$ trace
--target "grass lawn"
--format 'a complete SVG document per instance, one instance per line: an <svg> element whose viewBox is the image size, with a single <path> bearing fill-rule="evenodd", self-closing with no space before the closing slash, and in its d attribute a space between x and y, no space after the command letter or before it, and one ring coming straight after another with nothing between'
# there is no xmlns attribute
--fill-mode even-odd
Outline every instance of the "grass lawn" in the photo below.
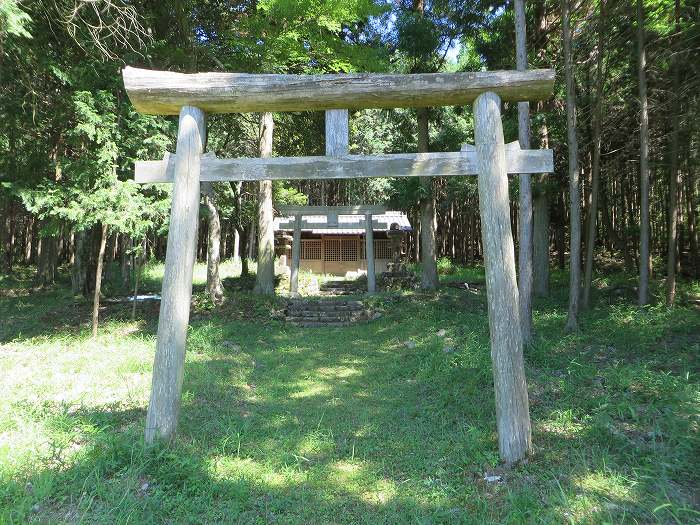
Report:
<svg viewBox="0 0 700 525"><path fill-rule="evenodd" d="M198 266L178 440L171 448L144 450L142 438L155 344L157 304L140 305L136 321L129 321L130 305L106 303L98 339L89 338L89 303L72 299L66 278L51 290L32 290L29 269L0 282L0 523L500 523L700 523L700 366L700 311L694 306L634 308L634 278L622 275L598 276L594 309L582 316L580 333L565 335L567 276L555 273L552 298L535 302L536 341L525 351L535 451L529 462L511 470L499 469L485 295L445 285L436 293L407 292L379 295L370 301L384 314L378 321L346 328L306 329L291 327L274 318L282 303L230 290L245 287L230 264L224 266L229 292L225 306L215 310L202 294L203 268ZM444 276L444 281L484 281L479 269ZM160 267L150 266L144 290L158 291ZM700 294L700 284L683 284L683 294ZM485 482L485 473L501 476L500 482Z"/></svg>

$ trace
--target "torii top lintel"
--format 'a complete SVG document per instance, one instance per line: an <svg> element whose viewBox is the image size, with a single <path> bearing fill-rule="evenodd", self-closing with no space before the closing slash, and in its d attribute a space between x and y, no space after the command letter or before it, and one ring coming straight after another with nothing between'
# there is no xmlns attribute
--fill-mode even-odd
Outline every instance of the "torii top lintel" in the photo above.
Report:
<svg viewBox="0 0 700 525"><path fill-rule="evenodd" d="M291 75L271 74L216 73L186 74L126 67L122 72L126 90L131 101L139 112L150 114L176 115L183 106L195 106L209 113L224 113L300 111L343 109L443 106L468 104L473 102L479 94L489 91L497 93L503 101L528 101L548 99L552 94L555 72L551 69L418 74L368 74Z"/></svg>

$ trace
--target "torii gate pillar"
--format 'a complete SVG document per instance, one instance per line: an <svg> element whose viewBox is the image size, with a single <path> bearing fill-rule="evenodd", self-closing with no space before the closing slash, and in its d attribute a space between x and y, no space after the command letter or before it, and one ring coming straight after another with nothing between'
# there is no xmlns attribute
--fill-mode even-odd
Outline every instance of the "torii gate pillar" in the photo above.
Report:
<svg viewBox="0 0 700 525"><path fill-rule="evenodd" d="M178 422L184 373L186 335L189 322L193 269L196 254L195 249L197 233L200 196L200 163L206 140L206 116L202 110L191 106L185 106L180 110L172 200L165 266L162 287L155 360L153 369L152 386L146 421L145 436L146 443L153 443L156 439L173 440Z"/></svg>
<svg viewBox="0 0 700 525"><path fill-rule="evenodd" d="M479 168L478 177L479 210L481 219L489 321L500 457L503 461L510 464L525 457L531 451L531 432L528 395L525 377L524 362L519 315L519 293L516 278L514 247L510 221L509 192L504 139L500 107L501 101L497 94L487 91L474 101L474 127L476 151Z"/></svg>

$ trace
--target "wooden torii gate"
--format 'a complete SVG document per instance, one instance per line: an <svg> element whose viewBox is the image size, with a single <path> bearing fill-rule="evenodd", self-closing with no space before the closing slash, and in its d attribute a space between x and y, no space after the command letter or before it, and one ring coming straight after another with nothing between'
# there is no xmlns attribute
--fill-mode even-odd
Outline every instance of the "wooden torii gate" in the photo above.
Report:
<svg viewBox="0 0 700 525"><path fill-rule="evenodd" d="M176 155L168 155L161 161L136 162L136 182L170 182L174 183L152 385L145 430L145 442L174 438L179 415L184 368L186 335L189 318L201 181L252 181L282 179L324 179L370 177L456 176L477 175L484 255L500 456L508 464L522 459L531 450L531 432L518 309L518 293L509 206L508 174L553 172L552 150L522 150L517 146L505 147L501 117L501 101L527 101L547 99L553 90L554 70L502 71L466 73L304 75L267 75L216 73L185 74L128 68L123 69L124 84L132 104L142 113L180 116ZM474 103L475 147L463 147L461 152L359 156L347 154L347 109L459 105ZM327 156L254 159L219 159L203 152L206 141L205 113L305 111L313 110L340 110L327 112Z"/></svg>

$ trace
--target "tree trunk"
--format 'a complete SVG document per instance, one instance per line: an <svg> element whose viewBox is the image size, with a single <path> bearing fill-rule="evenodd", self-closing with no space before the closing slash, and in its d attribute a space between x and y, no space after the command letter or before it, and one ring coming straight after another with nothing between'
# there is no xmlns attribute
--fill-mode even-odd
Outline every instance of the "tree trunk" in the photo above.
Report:
<svg viewBox="0 0 700 525"><path fill-rule="evenodd" d="M680 117L680 69L679 60L677 54L673 58L672 72L673 80L673 89L671 94L672 102L672 128L670 153L671 166L669 179L668 226L667 269L666 294L666 302L670 307L674 304L676 292L676 254L678 246L678 203L679 199L678 192L680 171L679 166L679 139ZM675 0L675 26L676 40L680 34L680 0ZM679 49L675 48L678 54Z"/></svg>
<svg viewBox="0 0 700 525"><path fill-rule="evenodd" d="M548 194L548 186L544 177L541 175L533 191L533 293L540 298L549 295L550 272L550 214ZM549 149L549 136L546 121L543 117L539 133L540 141L540 148Z"/></svg>
<svg viewBox="0 0 700 525"><path fill-rule="evenodd" d="M692 275L697 278L700 274L700 253L698 240L697 205L698 200L697 195L697 190L696 175L692 169L686 170L686 198L689 246L690 258L692 269Z"/></svg>
<svg viewBox="0 0 700 525"><path fill-rule="evenodd" d="M272 180L259 181L258 203L259 207L258 242L258 256L255 292L259 294L268 295L274 294L274 242L272 188ZM273 125L273 118L271 113L263 113L260 120L259 147L260 158L266 158L271 157L272 153Z"/></svg>
<svg viewBox="0 0 700 525"><path fill-rule="evenodd" d="M241 262L241 277L248 276L249 274L249 250L251 242L251 227L243 230L241 250L242 255Z"/></svg>
<svg viewBox="0 0 700 525"><path fill-rule="evenodd" d="M233 257L234 263L239 263L241 259L240 254L240 230L235 224L233 227Z"/></svg>
<svg viewBox="0 0 700 525"><path fill-rule="evenodd" d="M533 273L532 265L533 251L533 209L531 179L529 174L519 174L519 224L518 228L519 250L518 256L519 308L522 338L524 344L528 344L532 337L532 301ZM515 0L514 4L515 14L516 55L517 70L522 71L527 70L528 66L526 43L526 22L524 0ZM521 149L530 149L529 102L518 102L518 136Z"/></svg>
<svg viewBox="0 0 700 525"><path fill-rule="evenodd" d="M649 244L650 236L649 195L649 168L648 164L649 144L648 119L648 106L646 80L646 65L644 21L643 0L637 0L637 32L638 54L638 71L640 106L640 226L640 244L639 251L640 255L639 268L639 288L638 305L643 306L649 303L649 284L650 266L649 262L650 252Z"/></svg>
<svg viewBox="0 0 700 525"><path fill-rule="evenodd" d="M26 229L25 245L25 249L23 259L24 264L27 265L31 263L32 259L33 248L35 235L34 234L34 230L35 220L33 216L29 216Z"/></svg>
<svg viewBox="0 0 700 525"><path fill-rule="evenodd" d="M108 227L106 223L103 223L101 229L101 233L99 249L97 260L97 267L95 277L95 281L92 316L92 336L94 339L97 335L99 316L100 296L104 258L108 231Z"/></svg>
<svg viewBox="0 0 700 525"><path fill-rule="evenodd" d="M564 51L566 86L567 127L569 158L570 212L570 275L569 306L566 327L568 331L576 330L578 323L580 286L581 214L579 173L578 164L578 148L576 126L576 111L573 63L571 51L571 37L569 25L569 0L562 0L562 16Z"/></svg>
<svg viewBox="0 0 700 525"><path fill-rule="evenodd" d="M593 125L593 151L590 199L590 204L588 212L586 249L585 268L582 305L584 309L589 308L593 266L596 240L597 216L597 208L599 189L601 148L601 131L604 97L603 89L604 85L603 69L605 18L605 0L600 0L600 15L598 33L596 102Z"/></svg>
<svg viewBox="0 0 700 525"><path fill-rule="evenodd" d="M222 303L224 299L224 290L219 273L220 265L221 227L219 214L216 204L216 196L212 183L202 183L202 191L208 211L207 265L207 291L213 303L218 304Z"/></svg>
<svg viewBox="0 0 700 525"><path fill-rule="evenodd" d="M140 278L142 270L145 264L147 257L146 249L147 245L147 238L144 237L140 252L134 256L134 279L133 298L131 316L131 321L135 320L136 311Z"/></svg>
<svg viewBox="0 0 700 525"><path fill-rule="evenodd" d="M516 279L514 249L509 217L509 202L508 179L505 162L505 150L500 109L500 98L494 93L488 92L481 95L474 104L474 129L479 168L478 182L479 206L481 216L490 332L500 456L505 463L512 464L525 458L531 451L531 428L521 333L513 328L520 326L518 291Z"/></svg>
<svg viewBox="0 0 700 525"><path fill-rule="evenodd" d="M121 273L122 285L126 291L130 288L130 284L133 256L132 252L133 246L133 240L131 236L124 235L122 240L121 263Z"/></svg>
<svg viewBox="0 0 700 525"><path fill-rule="evenodd" d="M42 287L51 286L55 281L55 274L57 263L57 242L58 244L57 236L43 236L41 245L42 247L38 263L37 273L39 282Z"/></svg>
<svg viewBox="0 0 700 525"><path fill-rule="evenodd" d="M8 275L12 273L15 238L15 206L11 199L6 208L6 214L4 222L5 246L5 270Z"/></svg>
<svg viewBox="0 0 700 525"><path fill-rule="evenodd" d="M432 177L421 177L421 188L422 194L420 204L420 258L422 270L421 287L427 290L435 290L438 285L435 230L436 229L435 200ZM428 132L428 108L419 108L417 112L418 132L418 152L428 152L429 147Z"/></svg>
<svg viewBox="0 0 700 525"><path fill-rule="evenodd" d="M74 296L82 295L86 297L87 293L86 280L87 276L85 260L85 246L86 232L83 230L79 230L74 232L74 255L71 276L72 292Z"/></svg>

